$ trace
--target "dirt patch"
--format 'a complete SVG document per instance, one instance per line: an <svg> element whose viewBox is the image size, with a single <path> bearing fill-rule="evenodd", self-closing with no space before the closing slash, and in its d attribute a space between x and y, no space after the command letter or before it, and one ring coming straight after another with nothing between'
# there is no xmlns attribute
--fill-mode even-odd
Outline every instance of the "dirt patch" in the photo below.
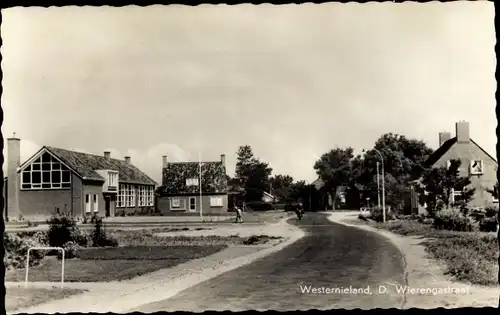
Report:
<svg viewBox="0 0 500 315"><path fill-rule="evenodd" d="M407 294L407 300L404 308L432 308L443 307L447 308L464 307L498 307L498 288L475 285L454 281L451 277L445 275L446 268L446 264L430 258L423 243L424 239L420 236L402 236L366 225L359 225L349 224L347 220L352 220L358 214L348 213L332 213L329 218L331 221L375 232L385 236L397 246L403 254L405 258L408 283L409 287L415 288L436 289L447 289L460 290L464 293L449 292L443 291L436 294L431 293L427 294Z"/></svg>
<svg viewBox="0 0 500 315"><path fill-rule="evenodd" d="M50 301L55 300L63 299L67 297L85 292L85 290L53 288L53 289L12 287L6 289L5 304L5 308L6 312L11 313L21 308L37 305Z"/></svg>

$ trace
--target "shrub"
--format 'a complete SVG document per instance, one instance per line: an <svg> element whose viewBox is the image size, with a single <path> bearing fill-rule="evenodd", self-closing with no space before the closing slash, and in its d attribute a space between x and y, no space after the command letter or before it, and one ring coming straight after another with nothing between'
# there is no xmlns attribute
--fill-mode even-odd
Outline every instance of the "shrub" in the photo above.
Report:
<svg viewBox="0 0 500 315"><path fill-rule="evenodd" d="M97 218L94 224L94 230L92 236L92 243L93 247L114 247L118 246L118 243L116 239L106 233L103 227L102 220L102 218Z"/></svg>
<svg viewBox="0 0 500 315"><path fill-rule="evenodd" d="M37 247L46 246L46 244L40 242L39 234L33 237L21 236L14 234L4 233L4 247L5 251L4 262L6 268L24 268L26 261L28 249L31 247ZM46 256L46 252L38 250L30 252L30 266L34 266L39 264L41 260Z"/></svg>
<svg viewBox="0 0 500 315"><path fill-rule="evenodd" d="M498 208L496 207L487 207L485 210L485 216L489 218L494 217L496 217L498 212Z"/></svg>
<svg viewBox="0 0 500 315"><path fill-rule="evenodd" d="M458 231L473 231L474 227L473 220L469 217L464 216L460 210L456 209L445 209L437 212L433 224L434 228L439 229Z"/></svg>
<svg viewBox="0 0 500 315"><path fill-rule="evenodd" d="M70 259L78 257L78 250L79 250L81 246L80 246L76 243L72 241L70 241L63 245L64 252L65 256L65 259ZM62 259L62 254L59 250L58 256L57 254L58 259Z"/></svg>
<svg viewBox="0 0 500 315"><path fill-rule="evenodd" d="M377 222L382 222L383 220L383 210L378 208L373 208L371 209L370 210L370 219L371 219ZM386 210L386 220L394 220L395 218L394 214Z"/></svg>
<svg viewBox="0 0 500 315"><path fill-rule="evenodd" d="M48 220L49 226L48 237L49 245L56 247L62 247L68 242L72 241L72 235L74 235L74 230L77 229L76 225L76 221L71 216L67 215L62 215L56 214Z"/></svg>
<svg viewBox="0 0 500 315"><path fill-rule="evenodd" d="M479 222L479 230L483 232L496 232L497 230L497 221L496 217L486 217Z"/></svg>

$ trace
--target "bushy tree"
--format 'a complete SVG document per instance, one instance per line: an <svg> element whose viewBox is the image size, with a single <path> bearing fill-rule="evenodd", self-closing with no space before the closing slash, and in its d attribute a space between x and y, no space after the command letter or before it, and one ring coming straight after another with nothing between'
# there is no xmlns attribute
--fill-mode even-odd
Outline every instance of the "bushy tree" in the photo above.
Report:
<svg viewBox="0 0 500 315"><path fill-rule="evenodd" d="M290 190L293 183L293 177L292 177L288 175L276 175L270 179L271 186L273 191L272 192L278 199L279 200L285 200L289 197L290 193Z"/></svg>
<svg viewBox="0 0 500 315"><path fill-rule="evenodd" d="M243 146L240 146L237 152L237 160L235 172L235 179L240 187L244 188L246 192L246 200L248 201L259 200L262 196L263 192L269 187L269 178L272 172L272 168L269 167L268 163L262 162L254 156L252 149L248 144Z"/></svg>
<svg viewBox="0 0 500 315"><path fill-rule="evenodd" d="M337 189L340 186L349 184L353 178L353 169L352 160L354 159L353 148L349 147L344 149L338 148L332 150L322 155L318 161L313 165L316 172L325 185L326 190L334 197Z"/></svg>
<svg viewBox="0 0 500 315"><path fill-rule="evenodd" d="M435 167L425 170L422 177L421 185L418 189L422 198L420 203L427 203L427 210L430 215L435 215L436 212L444 208L450 208L450 206L456 206L465 212L468 204L474 195L476 189L468 187L471 183L469 177L461 177L460 172L461 160L451 160L449 166ZM451 204L453 190L459 190L463 192L458 201L457 199L454 204Z"/></svg>

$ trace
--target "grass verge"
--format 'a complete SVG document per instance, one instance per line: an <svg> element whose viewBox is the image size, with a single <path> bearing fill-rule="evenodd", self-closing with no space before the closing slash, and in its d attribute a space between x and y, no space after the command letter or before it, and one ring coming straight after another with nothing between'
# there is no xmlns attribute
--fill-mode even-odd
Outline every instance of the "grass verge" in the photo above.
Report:
<svg viewBox="0 0 500 315"><path fill-rule="evenodd" d="M446 269L445 274L453 276L456 280L481 285L497 285L498 261L498 247L496 233L480 232L462 232L442 230L436 230L431 225L412 220L396 220L383 223L376 223L372 221L368 222L369 225L379 228L385 229L397 234L408 236L423 236L423 244L432 258L442 261L446 264Z"/></svg>
<svg viewBox="0 0 500 315"><path fill-rule="evenodd" d="M65 289L55 288L51 289L39 288L32 288L14 287L12 288L7 288L5 298L5 308L6 312L11 313L21 308L30 307L44 303L48 301L61 299L84 292L86 290L74 289Z"/></svg>
<svg viewBox="0 0 500 315"><path fill-rule="evenodd" d="M65 282L104 282L124 280L181 264L193 259L201 258L215 253L227 247L227 244L218 246L181 246L177 247L153 246L143 246L108 248L93 248L80 250L78 254L80 258L65 261ZM61 271L61 261L53 257L48 257L38 266L30 268L29 281L60 281ZM24 281L25 271L21 270L9 270L5 276L5 281Z"/></svg>

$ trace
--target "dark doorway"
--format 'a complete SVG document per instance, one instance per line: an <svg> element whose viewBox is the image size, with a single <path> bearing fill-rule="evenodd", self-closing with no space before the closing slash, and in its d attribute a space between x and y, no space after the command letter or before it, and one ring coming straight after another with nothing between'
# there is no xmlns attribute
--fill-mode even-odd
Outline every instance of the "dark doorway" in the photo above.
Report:
<svg viewBox="0 0 500 315"><path fill-rule="evenodd" d="M105 216L108 217L110 216L110 199L111 198L107 197L105 199Z"/></svg>

